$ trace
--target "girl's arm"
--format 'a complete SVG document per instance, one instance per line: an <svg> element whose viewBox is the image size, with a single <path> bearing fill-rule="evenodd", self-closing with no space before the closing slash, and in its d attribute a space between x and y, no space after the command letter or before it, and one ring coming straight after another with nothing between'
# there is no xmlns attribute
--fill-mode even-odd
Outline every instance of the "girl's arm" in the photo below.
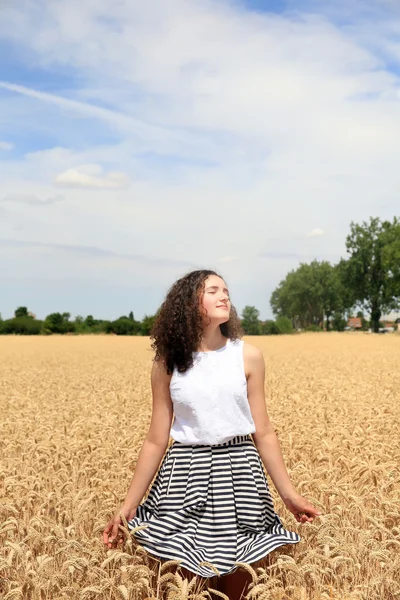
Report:
<svg viewBox="0 0 400 600"><path fill-rule="evenodd" d="M163 361L154 361L151 374L151 382L153 402L152 407L152 416L149 430L139 453L134 475L131 482L122 508L136 509L141 502L159 466L168 445L173 414L173 407L169 389L169 383L172 376L167 374Z"/></svg>
<svg viewBox="0 0 400 600"><path fill-rule="evenodd" d="M252 436L263 463L285 505L295 515L297 522L311 522L315 516L321 514L309 501L296 492L287 472L277 436L270 421L266 407L264 387L265 383L265 363L261 350L254 346L244 343L244 358L247 380L248 399L256 430Z"/></svg>
<svg viewBox="0 0 400 600"><path fill-rule="evenodd" d="M129 487L124 503L107 524L103 532L103 542L110 548L117 543L121 514L129 521L134 518L137 509L159 466L168 444L171 424L173 413L173 408L169 390L169 383L171 376L166 374L164 365L161 361L152 363L151 382L153 401L151 424L139 454L134 474ZM121 544L122 539L118 539Z"/></svg>

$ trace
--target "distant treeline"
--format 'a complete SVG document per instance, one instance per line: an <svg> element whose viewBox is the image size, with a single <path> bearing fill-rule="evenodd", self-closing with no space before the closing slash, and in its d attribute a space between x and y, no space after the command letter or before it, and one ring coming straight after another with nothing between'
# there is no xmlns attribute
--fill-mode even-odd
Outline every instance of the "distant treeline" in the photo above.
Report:
<svg viewBox="0 0 400 600"><path fill-rule="evenodd" d="M127 316L122 316L115 320L95 320L91 314L84 318L78 315L73 321L69 312L49 314L44 320L36 319L34 315L28 311L27 307L20 306L16 309L14 318L6 320L0 320L0 334L4 335L11 334L27 335L76 334L103 334L149 336L156 315L145 316L142 321L135 320L132 312ZM274 320L260 321L259 312L254 306L247 306L242 310L241 321L244 333L248 335L272 335L292 333L294 330L291 320L283 315ZM307 331L315 331L321 329L315 326L309 326Z"/></svg>
<svg viewBox="0 0 400 600"><path fill-rule="evenodd" d="M59 313L51 313L43 320L36 319L34 315L28 311L27 307L22 306L15 309L14 318L6 320L0 320L0 334L42 335L61 334L82 334L95 333L123 335L149 335L155 316L145 316L142 321L136 321L132 312L127 316L122 316L115 320L94 319L91 314L86 317L78 316L71 320L71 314L67 312Z"/></svg>
<svg viewBox="0 0 400 600"><path fill-rule="evenodd" d="M260 321L258 310L253 306L246 306L241 313L242 327L246 335L274 335L301 330L311 331L328 330L344 331L350 316L356 311L361 321L361 330L370 328L377 333L382 326L381 315L400 308L400 221L395 217L392 222L373 218L359 225L351 222L350 233L346 239L346 249L349 256L333 266L327 261L314 260L310 263L301 263L298 268L288 273L271 295L270 302L275 320ZM49 314L44 320L39 320L24 305L15 309L14 318L0 321L0 334L40 335L100 333L122 335L149 335L156 315L144 316L142 321L136 320L132 312L115 320L94 319L92 315L85 317L77 316L73 321L69 312ZM371 316L369 320L364 319L364 310Z"/></svg>
<svg viewBox="0 0 400 600"><path fill-rule="evenodd" d="M142 321L137 321L131 311L128 316L122 316L115 320L95 320L91 314L84 318L78 315L73 321L69 312L49 314L44 320L36 319L34 315L28 311L27 307L20 306L15 311L14 318L6 320L0 320L0 334L39 335L64 334L105 334L146 336L150 335L151 329L155 319L155 315L145 316ZM293 329L291 321L286 317L280 317L275 321L259 321L259 312L255 307L247 306L243 309L241 322L245 333L251 335L270 335L284 333L291 333Z"/></svg>

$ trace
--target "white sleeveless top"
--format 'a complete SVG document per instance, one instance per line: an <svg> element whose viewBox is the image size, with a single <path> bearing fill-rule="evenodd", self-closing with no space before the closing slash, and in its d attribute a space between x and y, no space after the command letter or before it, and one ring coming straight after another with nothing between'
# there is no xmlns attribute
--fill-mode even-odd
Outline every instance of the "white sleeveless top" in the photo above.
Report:
<svg viewBox="0 0 400 600"><path fill-rule="evenodd" d="M226 442L237 436L250 434L256 431L247 396L247 384L244 367L243 350L243 340L232 341L228 338L225 346L215 351L193 353L194 365L184 373L179 373L175 366L170 382L170 391L175 417L170 434L174 440L187 444L197 444L214 445Z"/></svg>

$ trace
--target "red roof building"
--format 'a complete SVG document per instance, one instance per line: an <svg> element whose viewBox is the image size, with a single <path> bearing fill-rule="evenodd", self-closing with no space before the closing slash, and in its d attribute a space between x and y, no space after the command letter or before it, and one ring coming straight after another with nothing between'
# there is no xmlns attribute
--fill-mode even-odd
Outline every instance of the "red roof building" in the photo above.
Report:
<svg viewBox="0 0 400 600"><path fill-rule="evenodd" d="M352 317L350 318L349 318L347 323L348 327L352 328L353 329L362 329L362 321L360 317Z"/></svg>

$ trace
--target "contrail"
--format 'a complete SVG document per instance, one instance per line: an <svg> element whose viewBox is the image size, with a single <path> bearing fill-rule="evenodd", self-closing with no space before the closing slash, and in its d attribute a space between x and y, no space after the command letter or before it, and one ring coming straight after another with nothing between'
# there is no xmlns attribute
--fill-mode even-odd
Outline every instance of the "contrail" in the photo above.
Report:
<svg viewBox="0 0 400 600"><path fill-rule="evenodd" d="M96 118L116 127L124 133L134 134L149 143L157 143L157 152L164 154L173 154L178 149L185 152L187 156L208 156L215 151L214 144L203 135L189 131L184 128L180 129L175 126L171 128L151 124L139 119L109 109L103 108L84 102L68 99L58 95L40 91L20 85L0 80L0 88L64 108L77 112L91 118Z"/></svg>
<svg viewBox="0 0 400 600"><path fill-rule="evenodd" d="M61 96L39 91L19 85L3 81L0 81L0 88L26 96L37 99L43 102L54 104L62 108L66 108L87 116L106 121L117 126L125 131L133 132L147 138L155 135L158 137L167 135L170 137L171 133L166 129L149 124L134 118L109 109L98 107L88 103L68 99Z"/></svg>

